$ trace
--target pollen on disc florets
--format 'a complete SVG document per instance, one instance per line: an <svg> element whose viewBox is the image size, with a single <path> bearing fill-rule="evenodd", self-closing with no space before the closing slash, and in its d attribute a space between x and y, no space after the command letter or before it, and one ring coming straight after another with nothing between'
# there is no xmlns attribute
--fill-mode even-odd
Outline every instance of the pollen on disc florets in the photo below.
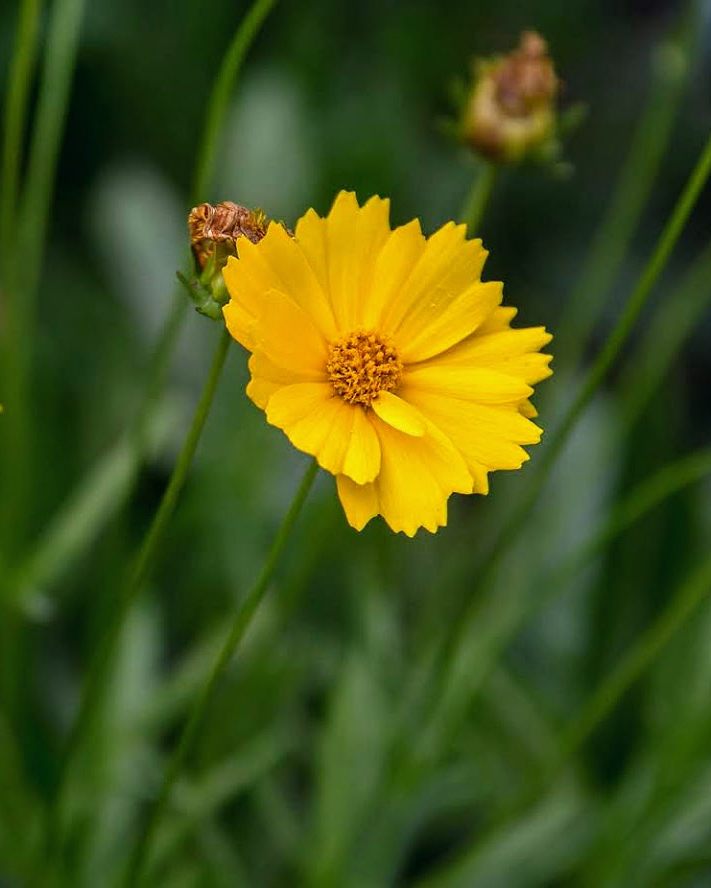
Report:
<svg viewBox="0 0 711 888"><path fill-rule="evenodd" d="M348 403L369 406L381 391L391 391L396 387L402 374L403 366L396 349L388 338L376 332L357 331L331 344L326 370L335 393Z"/></svg>

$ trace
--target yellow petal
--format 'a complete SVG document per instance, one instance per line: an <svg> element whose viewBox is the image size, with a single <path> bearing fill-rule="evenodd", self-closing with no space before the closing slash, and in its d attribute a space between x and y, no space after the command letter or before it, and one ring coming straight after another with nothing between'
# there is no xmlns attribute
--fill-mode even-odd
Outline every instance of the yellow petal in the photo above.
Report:
<svg viewBox="0 0 711 888"><path fill-rule="evenodd" d="M310 375L319 373L325 380L327 356L327 348L325 340L302 309L286 295L276 290L271 290L266 294L260 315L252 330L255 345L277 366L299 373Z"/></svg>
<svg viewBox="0 0 711 888"><path fill-rule="evenodd" d="M249 323L257 319L261 314L265 298L270 289L280 289L280 281L267 266L258 250L257 245L253 244L246 238L242 237L237 240L237 247L240 258L229 257L222 273L230 298L230 303L225 308L225 319L228 311L233 313L232 322L235 328L228 327L233 336L241 343L249 342Z"/></svg>
<svg viewBox="0 0 711 888"><path fill-rule="evenodd" d="M400 295L402 289L426 247L426 241L422 233L419 220L415 219L407 224L392 231L379 254L375 266L372 283L368 291L364 293L362 311L362 321L365 329L385 329L384 319L392 302Z"/></svg>
<svg viewBox="0 0 711 888"><path fill-rule="evenodd" d="M465 241L465 226L448 223L428 239L425 247L410 274L393 296L382 317L383 330L395 336L402 326L408 333L413 330L419 331L433 315L432 307L433 295L437 296L438 308L440 312L447 304L478 281L487 255L480 240Z"/></svg>
<svg viewBox="0 0 711 888"><path fill-rule="evenodd" d="M362 484L374 480L380 468L380 445L370 422L364 415L363 408L348 404L334 394L329 383L302 383L279 389L271 395L266 408L267 419L272 424L282 429L296 448L315 456L320 466L334 474L347 474L355 481Z"/></svg>
<svg viewBox="0 0 711 888"><path fill-rule="evenodd" d="M520 445L538 443L541 435L540 429L519 413L518 405L506 406L495 406L479 404L461 399L450 398L409 387L403 391L403 396L414 405L445 434L466 461L472 473L477 466L490 470L519 468L529 457Z"/></svg>
<svg viewBox="0 0 711 888"><path fill-rule="evenodd" d="M327 219L326 244L328 263L329 289L337 324L341 333L347 333L362 326L361 308L364 296L371 287L377 256L390 234L389 219L389 201L374 196L360 209L354 193L342 191L337 197Z"/></svg>
<svg viewBox="0 0 711 888"><path fill-rule="evenodd" d="M530 353L536 353L551 341L552 337L542 326L529 328L507 329L491 333L482 333L481 327L471 336L450 349L446 355L438 356L437 360L461 364L475 364L479 366L498 366L502 362Z"/></svg>
<svg viewBox="0 0 711 888"><path fill-rule="evenodd" d="M323 381L323 376L321 372L306 373L293 371L279 366L272 361L262 351L258 350L250 356L249 365L251 380L247 387L247 394L258 406L264 409L271 395L280 388L302 382L316 382Z"/></svg>
<svg viewBox="0 0 711 888"><path fill-rule="evenodd" d="M379 418L396 429L412 436L422 436L426 429L426 422L418 410L400 398L390 392L382 391L372 404L372 408Z"/></svg>
<svg viewBox="0 0 711 888"><path fill-rule="evenodd" d="M472 491L472 480L464 461L444 435L429 423L426 436L416 437L407 435L374 417L373 422L381 443L381 469L374 485L377 489L379 510L392 530L412 536L421 526L433 533L447 522L447 499L452 492L468 493Z"/></svg>
<svg viewBox="0 0 711 888"><path fill-rule="evenodd" d="M421 303L417 310L406 317L395 334L404 362L424 361L434 355L438 355L472 334L500 302L502 297L502 284L498 282L477 282L454 298L445 290L437 289L431 293L429 299Z"/></svg>
<svg viewBox="0 0 711 888"><path fill-rule="evenodd" d="M319 282L322 289L328 296L330 302L327 243L327 221L316 213L313 209L309 209L298 221L295 230L295 238L302 252L314 274Z"/></svg>
<svg viewBox="0 0 711 888"><path fill-rule="evenodd" d="M248 350L252 350L254 345L252 330L253 325L255 321L255 317L250 314L236 300L231 299L229 303L224 306L222 310L226 326L231 335L237 342Z"/></svg>
<svg viewBox="0 0 711 888"><path fill-rule="evenodd" d="M528 385L533 385L551 376L554 372L549 366L553 356L546 354L533 353L511 358L500 365L501 371L524 380Z"/></svg>
<svg viewBox="0 0 711 888"><path fill-rule="evenodd" d="M299 243L289 235L281 224L271 223L265 237L257 245L251 243L240 250L240 263L249 256L252 261L263 261L264 277L273 279L271 286L290 296L312 320L314 324L326 338L333 338L336 334L335 322L331 305L328 297L307 259Z"/></svg>
<svg viewBox="0 0 711 888"><path fill-rule="evenodd" d="M338 475L336 479L338 494L349 524L359 531L378 513L378 497L375 483L370 483L361 485L357 484L345 475Z"/></svg>
<svg viewBox="0 0 711 888"><path fill-rule="evenodd" d="M486 334L500 331L508 328L512 319L518 314L518 308L507 306L498 306L492 313L482 324L478 330L478 334L482 336Z"/></svg>
<svg viewBox="0 0 711 888"><path fill-rule="evenodd" d="M452 398L459 398L480 403L500 404L517 403L531 395L534 390L521 380L485 367L464 366L432 362L425 366L416 365L406 369L404 380L405 384L418 390L439 394Z"/></svg>
<svg viewBox="0 0 711 888"><path fill-rule="evenodd" d="M524 400L519 406L519 410L523 416L527 418L532 419L538 416L538 412L536 408L530 400Z"/></svg>
<svg viewBox="0 0 711 888"><path fill-rule="evenodd" d="M365 411L359 407L351 408L353 423L347 448L343 463L342 473L358 484L364 484L373 480L379 472L381 455L380 444L372 424Z"/></svg>

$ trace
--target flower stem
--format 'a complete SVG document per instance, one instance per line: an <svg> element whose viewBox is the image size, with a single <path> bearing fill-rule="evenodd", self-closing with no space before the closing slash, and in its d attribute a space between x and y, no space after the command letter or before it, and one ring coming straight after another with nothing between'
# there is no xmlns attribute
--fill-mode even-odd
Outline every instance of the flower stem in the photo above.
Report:
<svg viewBox="0 0 711 888"><path fill-rule="evenodd" d="M630 243L657 176L661 162L672 135L674 119L690 72L694 43L698 43L698 0L691 0L676 34L657 47L652 59L652 81L647 104L640 118L606 213L596 234L577 283L567 300L558 327L558 346L556 358L559 366L567 366L584 347L604 307L606 298L621 266Z"/></svg>
<svg viewBox="0 0 711 888"><path fill-rule="evenodd" d="M157 511L145 536L106 632L89 668L78 712L64 750L58 783L49 817L47 842L50 852L56 852L59 842L62 797L67 775L74 758L95 718L101 699L101 693L113 655L128 614L136 600L151 567L165 529L175 509L178 498L186 479L202 432L209 413L231 341L229 333L223 328L203 391L186 438Z"/></svg>
<svg viewBox="0 0 711 888"><path fill-rule="evenodd" d="M593 365L578 395L566 413L552 440L548 445L532 478L529 489L493 547L484 563L483 574L488 577L528 518L553 466L577 422L617 358L628 339L633 327L683 230L686 222L711 172L711 133L650 258L627 302L621 315Z"/></svg>
<svg viewBox="0 0 711 888"><path fill-rule="evenodd" d="M218 685L266 593L285 545L317 474L319 465L314 459L308 467L289 509L273 542L259 576L252 588L235 612L230 633L217 655L208 678L191 709L165 773L158 797L151 807L146 824L142 830L124 881L125 888L131 888L140 884L155 834L166 807L173 786L183 767Z"/></svg>
<svg viewBox="0 0 711 888"><path fill-rule="evenodd" d="M9 287L7 280L15 242L17 199L19 187L23 134L26 120L27 102L36 53L36 42L40 9L40 0L22 0L20 7L15 48L10 70L5 106L0 199L0 242L2 278L5 282L5 290Z"/></svg>
<svg viewBox="0 0 711 888"><path fill-rule="evenodd" d="M192 203L205 199L215 165L218 143L236 78L246 54L264 21L277 0L256 0L243 19L232 40L224 57L210 96L204 128L204 135L199 154L192 191Z"/></svg>
<svg viewBox="0 0 711 888"><path fill-rule="evenodd" d="M80 486L86 497L74 496L64 504L51 524L51 534L41 534L39 545L13 571L6 589L19 591L16 580L32 573L28 566L43 564L50 568L43 577L44 588L51 586L71 559L77 559L99 532L101 526L119 507L121 502L128 497L156 420L155 414L182 325L190 307L181 287L176 293L145 375L147 381L136 418L121 449L128 447L132 452L128 455L130 472L113 502L92 497L92 487L109 491L115 484L115 460L111 458L113 453L107 453L97 472L92 471ZM213 174L218 142L241 63L267 14L277 0L256 0L236 31L220 67L211 91L191 189L191 202L195 203L206 194ZM47 547L60 538L71 538L72 546L65 548L61 558L45 559ZM86 532L78 532L76 518L85 514L85 504L93 500L95 521L81 523ZM8 427L7 410L2 423ZM65 530L64 521L73 526ZM15 378L9 373L6 378Z"/></svg>
<svg viewBox="0 0 711 888"><path fill-rule="evenodd" d="M624 694L653 662L677 632L708 597L711 592L711 556L708 556L686 579L664 612L650 625L588 700L579 715L567 726L562 736L559 755L549 768L550 776L557 774L572 752L586 740L620 700Z"/></svg>
<svg viewBox="0 0 711 888"><path fill-rule="evenodd" d="M490 199L498 174L498 169L494 164L486 162L474 182L465 203L460 216L460 222L467 225L467 235L471 237L477 234L487 205Z"/></svg>
<svg viewBox="0 0 711 888"><path fill-rule="evenodd" d="M484 593L497 567L531 514L553 466L578 420L625 344L637 318L672 251L711 171L711 134L709 136L700 157L661 235L657 244L612 333L594 364L578 396L568 410L544 453L518 506L513 512L480 566L478 582L479 595L471 598L457 620L455 631L439 656L443 659L441 686L448 691L441 704L451 711L457 710L471 677L462 674L461 664L467 661L469 645L474 627L487 604L487 597ZM431 730L437 718L436 714L430 721ZM429 732L423 731L426 738Z"/></svg>
<svg viewBox="0 0 711 888"><path fill-rule="evenodd" d="M20 202L18 198L18 178L24 113L34 57L34 36L37 30L37 4L26 4L21 14L19 41L8 99L3 173L8 179L3 178L2 235L2 258L9 309L6 350L8 366L7 419L8 461L0 522L4 551L12 556L23 540L28 502L27 491L32 440L29 376L34 348L34 311L41 270L51 197L75 64L84 0L55 0L50 17L42 75L27 168L27 181Z"/></svg>

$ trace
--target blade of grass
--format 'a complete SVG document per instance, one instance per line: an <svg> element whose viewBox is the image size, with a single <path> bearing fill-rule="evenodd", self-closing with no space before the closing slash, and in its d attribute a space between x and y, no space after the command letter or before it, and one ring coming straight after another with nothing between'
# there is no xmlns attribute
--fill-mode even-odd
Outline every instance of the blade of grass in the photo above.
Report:
<svg viewBox="0 0 711 888"><path fill-rule="evenodd" d="M684 343L700 321L711 303L711 242L701 252L685 272L679 283L670 293L655 315L637 346L619 385L622 417L621 427L629 431L649 403Z"/></svg>
<svg viewBox="0 0 711 888"><path fill-rule="evenodd" d="M673 124L691 68L695 45L699 43L699 3L692 0L685 12L677 34L659 45L652 55L652 77L647 104L640 118L606 213L587 254L577 283L567 300L558 326L556 359L560 367L566 368L584 348L603 310L612 285L621 267L640 218L648 200L673 131Z"/></svg>
<svg viewBox="0 0 711 888"><path fill-rule="evenodd" d="M46 860L52 863L61 846L61 824L62 804L67 775L84 738L91 726L101 699L102 688L106 680L114 652L127 616L141 591L146 577L156 556L159 544L175 508L186 479L214 398L231 340L230 335L225 328L221 334L204 387L189 430L160 503L138 553L126 583L94 656L86 677L78 713L75 719L64 749L57 786L48 817L46 843L47 847ZM43 860L37 885L45 876Z"/></svg>
<svg viewBox="0 0 711 888"><path fill-rule="evenodd" d="M38 606L51 609L52 603L45 590L54 583L95 539L111 516L116 513L133 483L139 468L139 461L131 435L125 435L106 453L73 490L70 496L49 523L27 559L11 574L6 593L9 603L36 617ZM149 447L159 447L165 443L173 425L173 411L165 410L152 416L147 430Z"/></svg>
<svg viewBox="0 0 711 888"><path fill-rule="evenodd" d="M596 531L537 584L534 595L526 601L512 601L502 608L499 593L492 592L479 602L480 621L471 627L472 632L458 662L458 676L466 675L466 694L459 678L457 685L441 694L432 715L429 730L423 731L420 756L428 756L426 750L444 747L455 730L461 715L470 706L504 652L528 621L567 589L566 583L599 551L652 510L686 487L711 475L711 448L703 448L666 466L638 485L610 511L605 521Z"/></svg>
<svg viewBox="0 0 711 888"><path fill-rule="evenodd" d="M8 282L10 276L9 269L14 253L16 227L17 201L20 188L20 173L23 137L27 113L28 97L35 64L38 28L41 9L40 0L23 0L20 4L14 52L9 71L3 126L3 139L0 199L0 241L1 269L0 278L5 282L6 293L5 322L7 324L7 299L12 289Z"/></svg>
<svg viewBox="0 0 711 888"><path fill-rule="evenodd" d="M470 642L480 617L487 605L487 597L484 592L497 567L531 514L559 455L582 414L616 360L627 341L636 321L665 265L711 172L711 135L709 135L698 160L651 255L612 332L599 354L579 392L547 446L519 502L481 564L478 578L479 596L471 598L456 623L456 629L442 652L444 662L440 687L446 689L446 694L440 695L438 705L434 706L430 724L435 726L443 706L457 708L457 699L468 699L469 676L461 667L462 662L468 662ZM427 747L428 730L423 730L423 744Z"/></svg>
<svg viewBox="0 0 711 888"><path fill-rule="evenodd" d="M206 194L213 174L218 142L221 134L236 80L247 52L276 0L256 0L238 27L231 41L216 77L207 106L206 118L191 190L191 202L196 203ZM188 313L189 304L182 289L175 293L171 309L160 335L146 374L147 381L138 415L129 436L133 442L133 461L139 465L151 436L147 431L161 395L182 325ZM73 535L72 558L78 559L100 530L101 524L109 518L129 496L133 485L129 482L121 488L121 497L115 502L115 509L95 513L96 524L82 524L87 533ZM110 489L115 465L108 454L102 466L80 483L79 487L86 490L91 482L101 489ZM75 514L76 502L66 503L51 525L53 535L65 535L60 522ZM45 589L51 586L64 568L65 559L58 559L44 564L55 569L42 573ZM41 551L31 553L14 575L20 574L26 567L45 557ZM42 544L46 544L49 538L45 534L42 538Z"/></svg>
<svg viewBox="0 0 711 888"><path fill-rule="evenodd" d="M495 836L517 822L533 804L543 796L548 796L556 779L561 776L574 754L618 703L629 689L654 662L670 641L711 594L711 556L706 556L681 585L665 610L645 631L631 649L627 652L590 697L580 712L561 733L556 743L556 754L536 778L510 805L502 817L480 835L475 837L460 856L439 873L431 885L447 885L448 873L455 873L463 861L475 859Z"/></svg>
<svg viewBox="0 0 711 888"><path fill-rule="evenodd" d="M157 829L163 815L174 784L180 774L217 689L218 685L261 603L268 589L282 552L318 472L318 464L313 459L307 470L268 553L261 572L253 587L237 608L232 620L230 633L214 661L208 678L192 706L166 771L159 794L149 813L147 822L139 837L124 883L127 888L140 885Z"/></svg>
<svg viewBox="0 0 711 888"><path fill-rule="evenodd" d="M44 256L49 209L53 192L58 158L64 129L84 7L84 0L55 0L51 12L37 106L31 139L26 182L18 209L17 253L10 282L14 342L13 351L12 401L7 405L13 428L9 441L13 445L8 457L10 467L4 487L3 510L0 522L7 552L13 552L22 544L29 502L28 487L33 443L30 376L34 347L35 306Z"/></svg>

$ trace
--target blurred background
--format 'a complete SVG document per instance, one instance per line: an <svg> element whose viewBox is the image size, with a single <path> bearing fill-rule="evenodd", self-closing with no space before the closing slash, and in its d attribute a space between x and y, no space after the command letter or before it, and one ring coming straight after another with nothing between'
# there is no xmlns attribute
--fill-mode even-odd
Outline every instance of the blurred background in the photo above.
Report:
<svg viewBox="0 0 711 888"><path fill-rule="evenodd" d="M590 702L621 659L665 611L708 551L711 527L708 445L711 428L711 192L703 196L621 361L580 421L528 523L485 589L476 585L481 561L524 489L538 453L520 472L493 475L490 497L451 498L449 528L408 541L374 520L360 535L346 525L330 477L320 477L264 605L209 714L159 835L148 884L164 886L273 886L467 888L711 886L711 611L705 603L678 627L637 681L596 718ZM704 142L711 122L711 10L666 0L600 0L476 3L459 0L280 0L254 43L234 91L212 186L202 200L234 200L292 224L310 205L325 213L339 188L392 197L393 224L419 215L427 232L457 216L480 166L446 131L453 81L467 77L472 56L508 52L526 27L545 35L563 83L562 108L583 102L588 116L563 142L571 174L561 177L531 166L500 176L480 229L490 254L485 277L504 280L505 301L519 307L518 324L568 330L592 302L604 308L573 346L562 331L550 348L561 359L535 399L547 430L570 402L650 253ZM41 274L32 376L31 476L25 492L26 528L4 562L7 597L0 742L0 886L26 886L45 805L56 784L61 743L74 714L85 669L171 471L206 374L219 328L191 310L151 423L149 455L135 467L124 437L140 409L152 352L174 298L176 269L186 266L189 196L211 83L247 4L91 0L85 11ZM234 346L190 477L147 587L125 630L100 721L72 777L63 886L113 886L167 756L236 604L252 582L307 462L244 396L247 357ZM707 468L625 524L619 505L659 470L695 452ZM17 3L0 0L0 75L6 79L17 20ZM86 489L95 491L74 536L62 533L62 514ZM565 737L587 712L590 724L564 756Z"/></svg>

